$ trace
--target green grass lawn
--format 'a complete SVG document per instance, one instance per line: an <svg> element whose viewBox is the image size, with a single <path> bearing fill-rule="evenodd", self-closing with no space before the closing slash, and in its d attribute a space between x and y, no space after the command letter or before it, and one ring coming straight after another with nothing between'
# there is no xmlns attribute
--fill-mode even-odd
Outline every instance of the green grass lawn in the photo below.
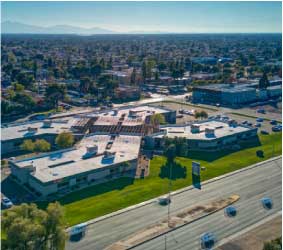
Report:
<svg viewBox="0 0 283 250"><path fill-rule="evenodd" d="M167 171L166 167L161 167L166 164L166 158L162 156L155 156L150 163L150 176L143 179L133 180L129 178L122 178L111 182L90 187L67 195L59 200L65 209L67 222L69 226L98 217L135 204L145 201L163 194L167 193L168 189L168 180L165 176ZM226 155L222 154L214 155L206 154L192 154L190 158L177 157L175 172L173 173L174 179L172 182L172 189L175 190L188 186L192 184L191 167L191 161L196 160L206 167L206 170L201 172L201 180L204 181L223 174L243 168L250 165L267 159L273 156L280 155L282 146L281 133L266 135L260 135L259 140L256 144L250 144L249 147L236 152L226 152ZM256 154L257 150L264 150L264 158L259 158ZM40 206L47 205L41 203Z"/></svg>

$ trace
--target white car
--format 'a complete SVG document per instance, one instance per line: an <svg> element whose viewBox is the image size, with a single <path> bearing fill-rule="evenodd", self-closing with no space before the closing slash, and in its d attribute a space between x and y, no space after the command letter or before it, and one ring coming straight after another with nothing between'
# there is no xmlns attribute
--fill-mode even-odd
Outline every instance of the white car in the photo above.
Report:
<svg viewBox="0 0 283 250"><path fill-rule="evenodd" d="M81 233L85 233L87 227L87 223L83 223L76 225L71 228L70 232L70 236L73 236Z"/></svg>
<svg viewBox="0 0 283 250"><path fill-rule="evenodd" d="M1 201L2 205L6 208L9 208L13 206L13 205L12 201L8 198L7 197L3 197Z"/></svg>

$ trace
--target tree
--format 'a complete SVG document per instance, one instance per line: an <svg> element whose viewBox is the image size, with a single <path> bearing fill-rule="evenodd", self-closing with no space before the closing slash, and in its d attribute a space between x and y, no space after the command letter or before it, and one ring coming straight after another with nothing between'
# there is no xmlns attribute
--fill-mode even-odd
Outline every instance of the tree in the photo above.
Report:
<svg viewBox="0 0 283 250"><path fill-rule="evenodd" d="M23 105L26 111L30 111L35 107L36 103L34 99L28 94L24 92L17 92L13 99L14 101Z"/></svg>
<svg viewBox="0 0 283 250"><path fill-rule="evenodd" d="M264 245L263 250L281 250L282 248L282 241L281 236L280 238L273 240L269 242L264 243Z"/></svg>
<svg viewBox="0 0 283 250"><path fill-rule="evenodd" d="M102 70L102 69L101 65L97 64L95 64L95 65L91 67L90 71L94 78L96 78L101 74Z"/></svg>
<svg viewBox="0 0 283 250"><path fill-rule="evenodd" d="M165 124L165 119L163 115L161 114L155 114L150 117L150 121L151 125L156 126L160 125L161 124Z"/></svg>
<svg viewBox="0 0 283 250"><path fill-rule="evenodd" d="M14 91L16 92L20 92L24 91L25 87L24 89L24 85L20 84L16 82L16 83L13 84Z"/></svg>
<svg viewBox="0 0 283 250"><path fill-rule="evenodd" d="M159 73L156 69L155 74L155 80L158 81L159 79Z"/></svg>
<svg viewBox="0 0 283 250"><path fill-rule="evenodd" d="M267 76L266 72L264 72L263 75L259 81L259 89L266 89L269 85L270 87L270 83Z"/></svg>
<svg viewBox="0 0 283 250"><path fill-rule="evenodd" d="M202 111L199 111L195 112L195 118L197 119L201 118L199 119L206 119L208 116L207 111L206 113L203 109Z"/></svg>
<svg viewBox="0 0 283 250"><path fill-rule="evenodd" d="M23 140L25 141L21 144L20 148L25 151L28 151L33 152L35 148L35 146L33 142L31 141L33 140L28 139L30 140Z"/></svg>
<svg viewBox="0 0 283 250"><path fill-rule="evenodd" d="M37 74L38 66L37 68L37 63L35 60L33 63L33 68L34 78L36 78Z"/></svg>
<svg viewBox="0 0 283 250"><path fill-rule="evenodd" d="M3 249L10 250L32 249L41 250L63 250L65 247L66 234L65 232L64 213L60 204L57 202L49 204L46 211L38 209L35 204L22 204L18 206L14 206L7 210L3 211L2 218L2 229L6 236L6 239L2 240L2 245Z"/></svg>
<svg viewBox="0 0 283 250"><path fill-rule="evenodd" d="M166 64L164 63L160 63L157 67L159 71L164 71L166 68Z"/></svg>
<svg viewBox="0 0 283 250"><path fill-rule="evenodd" d="M145 60L142 64L142 75L144 82L146 82L147 74L147 64Z"/></svg>
<svg viewBox="0 0 283 250"><path fill-rule="evenodd" d="M68 132L64 132L62 133L57 136L55 141L57 145L61 148L66 148L71 147L74 143L74 138L72 133Z"/></svg>
<svg viewBox="0 0 283 250"><path fill-rule="evenodd" d="M130 79L131 84L135 84L136 82L136 68L134 68L131 75L131 81Z"/></svg>
<svg viewBox="0 0 283 250"><path fill-rule="evenodd" d="M20 72L16 77L16 79L19 83L23 85L27 88L31 88L33 84L35 81L33 74L32 74L28 72Z"/></svg>
<svg viewBox="0 0 283 250"><path fill-rule="evenodd" d="M176 156L176 146L173 144L171 144L166 148L164 153L167 158L168 162L170 163L174 162L174 160Z"/></svg>
<svg viewBox="0 0 283 250"><path fill-rule="evenodd" d="M65 85L54 84L50 84L46 89L45 97L48 103L53 107L59 108L58 107L58 103L59 101L64 99L66 94L66 89Z"/></svg>
<svg viewBox="0 0 283 250"><path fill-rule="evenodd" d="M80 91L84 93L88 93L88 92L92 86L92 83L89 77L85 77L81 79L80 82Z"/></svg>
<svg viewBox="0 0 283 250"><path fill-rule="evenodd" d="M64 213L63 209L59 203L55 202L56 203L50 203L47 208L47 217L44 226L45 224L46 234L46 239L49 239L50 247L51 250L61 250L65 249L65 244L66 234L64 228L65 223L64 218Z"/></svg>
<svg viewBox="0 0 283 250"><path fill-rule="evenodd" d="M50 150L51 146L46 140L42 139L37 139L34 143L32 140L28 139L29 140L24 140L24 141L21 145L21 149L26 151L35 152L45 152Z"/></svg>
<svg viewBox="0 0 283 250"><path fill-rule="evenodd" d="M34 151L37 152L45 152L49 151L51 147L50 142L49 144L46 140L42 139L37 139L34 144Z"/></svg>
<svg viewBox="0 0 283 250"><path fill-rule="evenodd" d="M165 147L166 149L169 145L174 144L176 148L176 155L179 156L183 157L187 156L188 152L188 144L186 138L178 137L173 138L165 137L164 140Z"/></svg>

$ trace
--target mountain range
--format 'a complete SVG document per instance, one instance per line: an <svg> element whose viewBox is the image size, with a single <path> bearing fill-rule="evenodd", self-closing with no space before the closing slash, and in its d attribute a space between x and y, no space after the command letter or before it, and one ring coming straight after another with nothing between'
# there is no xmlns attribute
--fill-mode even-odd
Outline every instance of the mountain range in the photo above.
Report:
<svg viewBox="0 0 283 250"><path fill-rule="evenodd" d="M113 34L117 33L117 32L97 27L89 28L83 28L74 26L66 25L58 25L46 27L25 24L18 22L6 21L1 23L1 32L4 34L9 34L7 33L14 34L18 33L33 34L80 34L84 35L99 34Z"/></svg>
<svg viewBox="0 0 283 250"><path fill-rule="evenodd" d="M1 33L4 34L73 34L82 35L105 34L121 34L121 33L114 31L98 27L88 28L84 28L75 26L65 25L57 25L46 27L31 25L18 22L8 21L6 21L1 23ZM135 31L131 32L126 32L129 34L161 34L166 32L154 31L149 31L151 32L143 31Z"/></svg>

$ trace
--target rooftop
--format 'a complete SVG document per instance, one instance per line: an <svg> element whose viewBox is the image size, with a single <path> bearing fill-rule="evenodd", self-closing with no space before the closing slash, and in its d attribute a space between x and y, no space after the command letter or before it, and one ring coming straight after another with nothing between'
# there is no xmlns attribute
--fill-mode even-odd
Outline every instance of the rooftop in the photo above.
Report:
<svg viewBox="0 0 283 250"><path fill-rule="evenodd" d="M162 128L161 129L165 131L167 137L171 138L178 137L183 137L187 139L196 140L211 140L231 135L242 132L251 130L251 128L247 126L240 125L236 125L230 126L229 123L224 122L216 120L210 120L208 121L201 122L197 122L190 124L182 125L162 126ZM199 132L192 132L191 129L192 125L193 126L199 127ZM206 129L207 129L214 132L211 134L206 133ZM165 135L159 134L155 136L158 137L162 137Z"/></svg>
<svg viewBox="0 0 283 250"><path fill-rule="evenodd" d="M94 125L115 125L120 121L122 121L123 125L130 126L140 125L144 123L146 117L157 113L165 113L169 111L168 109L164 109L162 108L145 105L146 106L140 106L123 108L100 113L89 114L88 117L97 117L99 118L95 121ZM123 116L123 120L119 120Z"/></svg>
<svg viewBox="0 0 283 250"><path fill-rule="evenodd" d="M78 146L70 149L53 152L39 156L22 160L15 162L16 165L21 168L30 166L32 165L35 169L33 176L42 182L49 182L93 170L120 163L138 158L141 140L141 136L133 136L121 135L114 137L104 134L106 135L91 135L84 138ZM90 156L87 152L89 147L97 147L97 153ZM116 155L114 158L107 159L104 155L105 150Z"/></svg>
<svg viewBox="0 0 283 250"><path fill-rule="evenodd" d="M212 85L208 85L195 87L195 89L213 90L216 91L234 92L242 92L254 90L254 89L255 88L249 87L245 84L246 85L236 84L210 84Z"/></svg>
<svg viewBox="0 0 283 250"><path fill-rule="evenodd" d="M32 137L36 135L47 134L57 134L68 131L71 131L71 127L81 118L68 117L68 118L55 119L51 121L51 126L49 127L44 126L44 121L29 122L23 123L14 124L10 126L1 128L2 132L2 135L1 140L3 141L15 139L20 138L27 138Z"/></svg>

